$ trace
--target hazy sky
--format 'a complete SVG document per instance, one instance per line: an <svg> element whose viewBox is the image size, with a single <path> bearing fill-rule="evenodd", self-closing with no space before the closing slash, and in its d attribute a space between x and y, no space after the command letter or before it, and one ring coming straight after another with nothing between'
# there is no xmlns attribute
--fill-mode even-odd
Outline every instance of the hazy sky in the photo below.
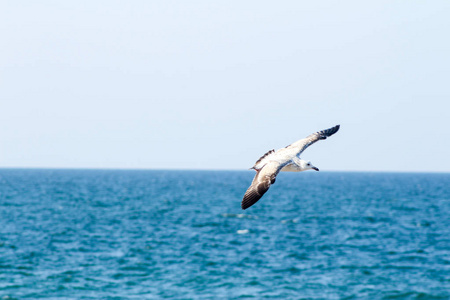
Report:
<svg viewBox="0 0 450 300"><path fill-rule="evenodd" d="M309 148L303 155L322 170L407 171L450 171L450 1L148 1L45 1L1 1L0 9L0 167L27 167L247 169L267 150L281 148L316 131L340 124L342 128L336 135Z"/></svg>

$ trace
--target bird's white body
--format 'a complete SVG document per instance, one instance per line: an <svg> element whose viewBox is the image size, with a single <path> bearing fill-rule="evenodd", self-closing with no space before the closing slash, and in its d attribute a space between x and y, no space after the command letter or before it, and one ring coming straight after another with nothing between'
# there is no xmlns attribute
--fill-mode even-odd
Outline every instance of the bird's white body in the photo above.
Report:
<svg viewBox="0 0 450 300"><path fill-rule="evenodd" d="M308 170L314 168L307 166L308 162L300 159L296 157L294 157L291 162L292 163L289 163L280 170L280 172L299 172Z"/></svg>
<svg viewBox="0 0 450 300"><path fill-rule="evenodd" d="M260 160L260 161L252 168L256 170L260 170L269 162L277 162L280 166L280 172L299 172L315 168L308 162L299 158L299 149L292 148L292 149L287 148L283 148L276 151L271 152Z"/></svg>

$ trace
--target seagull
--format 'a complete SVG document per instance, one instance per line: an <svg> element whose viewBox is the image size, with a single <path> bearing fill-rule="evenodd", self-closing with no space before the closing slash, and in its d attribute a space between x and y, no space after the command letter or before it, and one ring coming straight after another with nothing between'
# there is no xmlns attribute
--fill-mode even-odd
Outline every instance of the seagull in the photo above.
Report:
<svg viewBox="0 0 450 300"><path fill-rule="evenodd" d="M312 170L319 171L319 169L311 164L311 162L300 159L300 156L304 150L317 141L326 139L328 137L336 133L339 129L340 125L333 126L334 127L313 133L305 138L291 144L284 148L277 150L270 150L258 159L252 168L257 172L250 186L247 190L243 198L241 205L242 209L245 210L253 205L267 192L271 185L275 183L276 177L280 171L297 172Z"/></svg>

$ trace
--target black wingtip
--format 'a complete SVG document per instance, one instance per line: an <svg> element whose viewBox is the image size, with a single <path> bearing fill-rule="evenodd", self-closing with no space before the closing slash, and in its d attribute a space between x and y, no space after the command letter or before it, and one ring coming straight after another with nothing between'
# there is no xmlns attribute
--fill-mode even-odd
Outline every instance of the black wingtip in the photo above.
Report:
<svg viewBox="0 0 450 300"><path fill-rule="evenodd" d="M329 128L329 129L325 131L325 133L327 137L332 135L336 133L340 128L340 125L339 124L331 128Z"/></svg>
<svg viewBox="0 0 450 300"><path fill-rule="evenodd" d="M241 206L242 210L245 210L254 204L252 203L251 203L248 201L245 200L241 202Z"/></svg>
<svg viewBox="0 0 450 300"><path fill-rule="evenodd" d="M258 200L262 197L255 192L256 191L251 191L250 193L246 193L241 203L241 207L244 211L245 210L250 207L258 201Z"/></svg>

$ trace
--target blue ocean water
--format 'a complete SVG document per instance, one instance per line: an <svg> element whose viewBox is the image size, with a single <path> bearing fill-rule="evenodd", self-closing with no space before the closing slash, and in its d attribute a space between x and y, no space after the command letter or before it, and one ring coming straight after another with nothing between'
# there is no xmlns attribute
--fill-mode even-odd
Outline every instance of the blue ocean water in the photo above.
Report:
<svg viewBox="0 0 450 300"><path fill-rule="evenodd" d="M267 299L450 299L450 174L343 173L325 172L282 173L266 195L257 204L245 211L240 210L240 201L253 176L252 171L136 171L86 170L5 170L0 171L0 299L238 299L242 298Z"/></svg>

